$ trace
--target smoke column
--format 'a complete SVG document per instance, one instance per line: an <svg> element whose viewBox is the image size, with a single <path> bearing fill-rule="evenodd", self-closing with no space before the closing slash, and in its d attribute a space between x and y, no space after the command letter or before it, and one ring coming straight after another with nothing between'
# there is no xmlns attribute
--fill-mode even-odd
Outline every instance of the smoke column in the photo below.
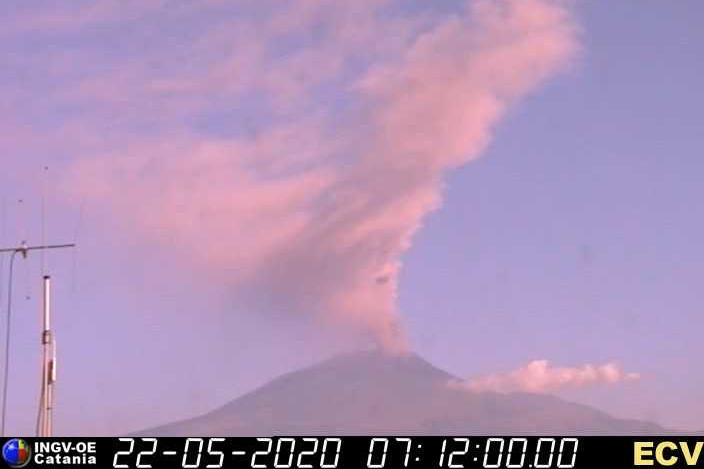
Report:
<svg viewBox="0 0 704 469"><path fill-rule="evenodd" d="M403 352L408 346L395 301L401 259L427 214L441 205L444 174L478 157L491 139L492 129L511 106L569 64L577 49L576 26L565 3L557 0L472 0L456 15L394 18L391 1L332 2L308 1L287 3L288 7L261 20L261 24L218 30L192 46L203 58L231 40L242 46L225 57L216 56L197 74L186 71L156 78L138 69L127 75L127 97L107 100L112 84L109 78L82 85L80 99L98 101L112 112L128 114L144 102L163 113L155 134L127 137L128 144L79 159L66 183L73 194L110 209L120 227L133 229L166 252L177 252L201 271L232 289L240 301L257 309L314 316L329 325L367 332L389 352ZM254 131L219 138L173 124L172 119L190 115L220 99L248 95L261 97L267 115ZM268 46L321 23L323 38L273 56Z"/></svg>

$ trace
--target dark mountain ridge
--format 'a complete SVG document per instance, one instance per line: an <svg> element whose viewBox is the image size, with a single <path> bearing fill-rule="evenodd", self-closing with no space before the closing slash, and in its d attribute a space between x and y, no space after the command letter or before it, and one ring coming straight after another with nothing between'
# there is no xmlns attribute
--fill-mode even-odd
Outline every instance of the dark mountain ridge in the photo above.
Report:
<svg viewBox="0 0 704 469"><path fill-rule="evenodd" d="M141 431L138 435L175 436L251 436L274 435L358 435L381 434L425 435L444 434L661 434L667 431L655 423L616 418L591 407L566 401L549 394L473 392L449 384L458 378L432 365L417 355L390 356L377 352L362 352L337 357L295 372L285 374L250 392L202 416Z"/></svg>

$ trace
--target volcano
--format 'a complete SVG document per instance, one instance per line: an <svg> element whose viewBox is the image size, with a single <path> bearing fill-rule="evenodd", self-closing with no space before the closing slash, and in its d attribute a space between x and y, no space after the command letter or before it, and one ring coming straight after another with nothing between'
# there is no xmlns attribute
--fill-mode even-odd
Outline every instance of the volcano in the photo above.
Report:
<svg viewBox="0 0 704 469"><path fill-rule="evenodd" d="M390 356L377 352L361 352L337 357L298 371L283 375L252 391L204 415L138 432L133 436L253 436L276 435L368 435L391 434L414 435L535 434L585 435L590 434L661 434L667 431L655 423L616 418L589 406L572 403L551 395L524 393L473 392L450 385L459 378L432 365L417 355Z"/></svg>

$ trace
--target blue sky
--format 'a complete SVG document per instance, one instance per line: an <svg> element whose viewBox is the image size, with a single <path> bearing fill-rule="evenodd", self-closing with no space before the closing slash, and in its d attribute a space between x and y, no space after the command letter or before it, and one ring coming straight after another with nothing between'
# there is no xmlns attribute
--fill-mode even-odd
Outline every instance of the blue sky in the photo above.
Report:
<svg viewBox="0 0 704 469"><path fill-rule="evenodd" d="M702 65L696 58L704 38L692 17L703 8L697 2L586 2L578 7L583 32L584 50L579 68L558 78L521 106L501 126L491 147L482 158L450 175L443 210L432 215L406 260L401 301L422 352L461 375L512 369L528 356L569 363L616 358L644 375L641 382L623 387L578 393L578 399L624 416L653 419L688 428L702 427L700 398L704 377L695 362L702 349L703 299L698 284L704 270L702 207L704 164L701 158L704 138L699 130L704 96L701 89Z"/></svg>

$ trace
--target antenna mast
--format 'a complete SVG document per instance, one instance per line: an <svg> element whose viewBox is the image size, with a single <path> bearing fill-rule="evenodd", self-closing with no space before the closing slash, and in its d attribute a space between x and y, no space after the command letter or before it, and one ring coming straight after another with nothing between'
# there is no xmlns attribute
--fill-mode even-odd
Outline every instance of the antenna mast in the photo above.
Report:
<svg viewBox="0 0 704 469"><path fill-rule="evenodd" d="M53 390L56 379L56 352L55 343L51 326L51 276L43 275L43 326L41 338L42 350L42 357L41 398L40 402L38 437L48 437L52 435ZM27 246L25 241L17 248L6 248L0 249L0 253L19 253L25 259L30 251L55 249L72 248L77 245L73 244Z"/></svg>
<svg viewBox="0 0 704 469"><path fill-rule="evenodd" d="M55 347L51 325L51 277L46 274L43 278L43 322L42 343L43 353L41 398L40 405L40 421L39 436L44 437L52 436L53 385L56 380L56 360Z"/></svg>

